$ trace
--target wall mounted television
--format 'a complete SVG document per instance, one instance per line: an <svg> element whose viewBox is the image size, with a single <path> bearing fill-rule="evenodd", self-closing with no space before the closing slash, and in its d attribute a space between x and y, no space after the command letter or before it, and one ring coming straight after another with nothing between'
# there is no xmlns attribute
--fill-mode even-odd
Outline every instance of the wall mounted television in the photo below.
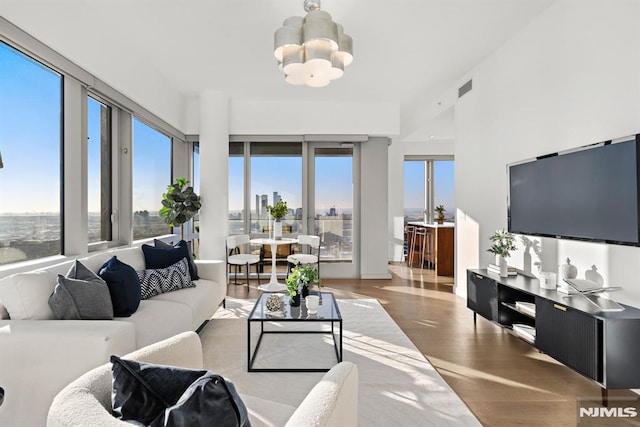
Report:
<svg viewBox="0 0 640 427"><path fill-rule="evenodd" d="M640 172L640 134L614 143L609 141L574 151L543 156L531 161L508 165L509 188L508 209L508 230L513 233L640 246L640 209L639 204Z"/></svg>

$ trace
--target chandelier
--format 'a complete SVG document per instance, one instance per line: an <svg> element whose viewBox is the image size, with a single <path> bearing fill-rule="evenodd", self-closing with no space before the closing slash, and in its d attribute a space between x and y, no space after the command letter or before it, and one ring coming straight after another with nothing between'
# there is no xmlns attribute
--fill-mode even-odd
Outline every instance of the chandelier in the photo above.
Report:
<svg viewBox="0 0 640 427"><path fill-rule="evenodd" d="M286 82L295 85L305 85L313 87L326 87L330 82L343 76L345 67L353 62L352 47L352 38L343 32L343 27L339 24L333 22L330 14L320 10L320 0L304 0L304 8L307 14L304 18L296 16L290 17L285 20L282 27L275 32L274 39L275 50L274 54L278 62L280 70L284 72Z"/></svg>

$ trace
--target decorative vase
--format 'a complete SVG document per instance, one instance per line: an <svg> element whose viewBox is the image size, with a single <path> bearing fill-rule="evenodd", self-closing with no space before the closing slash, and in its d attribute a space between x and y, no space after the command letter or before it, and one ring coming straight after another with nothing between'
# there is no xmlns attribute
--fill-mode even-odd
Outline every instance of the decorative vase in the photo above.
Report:
<svg viewBox="0 0 640 427"><path fill-rule="evenodd" d="M303 286L302 289L301 294L303 299L307 299L306 298L309 294L309 290L308 286Z"/></svg>
<svg viewBox="0 0 640 427"><path fill-rule="evenodd" d="M500 272L500 277L508 277L508 266L506 257L500 256L499 264Z"/></svg>
<svg viewBox="0 0 640 427"><path fill-rule="evenodd" d="M274 239L277 240L281 240L282 238L282 223L280 219L276 219L274 223Z"/></svg>
<svg viewBox="0 0 640 427"><path fill-rule="evenodd" d="M319 303L319 296L315 295L308 295L305 301L307 309L309 314L316 314L318 309Z"/></svg>
<svg viewBox="0 0 640 427"><path fill-rule="evenodd" d="M298 293L292 298L290 298L290 306L293 307L299 307L301 302L301 297L300 293Z"/></svg>
<svg viewBox="0 0 640 427"><path fill-rule="evenodd" d="M574 279L576 278L578 273L577 268L576 266L571 264L569 258L566 259L566 264L561 265L560 268L560 277L563 279Z"/></svg>
<svg viewBox="0 0 640 427"><path fill-rule="evenodd" d="M438 224L443 224L444 222L444 218L437 218L436 220Z"/></svg>

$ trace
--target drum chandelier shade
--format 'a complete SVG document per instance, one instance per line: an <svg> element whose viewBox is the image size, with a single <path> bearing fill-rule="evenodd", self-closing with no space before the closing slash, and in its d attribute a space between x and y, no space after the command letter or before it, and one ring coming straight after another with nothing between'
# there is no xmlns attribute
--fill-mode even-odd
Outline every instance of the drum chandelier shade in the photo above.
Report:
<svg viewBox="0 0 640 427"><path fill-rule="evenodd" d="M287 18L274 35L274 55L278 61L280 70L285 74L285 80L289 83L295 85L305 85L313 87L326 87L330 82L343 76L345 67L353 61L352 37L345 34L341 25L333 22L330 14L320 10L320 0L305 0L304 7L307 14L304 18L295 16Z"/></svg>

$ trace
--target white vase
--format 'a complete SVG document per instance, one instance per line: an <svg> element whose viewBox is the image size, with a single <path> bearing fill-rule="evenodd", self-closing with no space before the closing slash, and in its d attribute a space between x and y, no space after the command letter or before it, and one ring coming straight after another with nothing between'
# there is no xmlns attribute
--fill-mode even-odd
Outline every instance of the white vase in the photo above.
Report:
<svg viewBox="0 0 640 427"><path fill-rule="evenodd" d="M319 296L315 295L308 295L305 300L306 305L309 314L316 314L319 306Z"/></svg>
<svg viewBox="0 0 640 427"><path fill-rule="evenodd" d="M274 223L274 239L277 240L281 240L282 238L282 223L281 221L277 219Z"/></svg>
<svg viewBox="0 0 640 427"><path fill-rule="evenodd" d="M500 256L499 263L500 273L500 277L508 277L508 266L506 257L504 257Z"/></svg>

